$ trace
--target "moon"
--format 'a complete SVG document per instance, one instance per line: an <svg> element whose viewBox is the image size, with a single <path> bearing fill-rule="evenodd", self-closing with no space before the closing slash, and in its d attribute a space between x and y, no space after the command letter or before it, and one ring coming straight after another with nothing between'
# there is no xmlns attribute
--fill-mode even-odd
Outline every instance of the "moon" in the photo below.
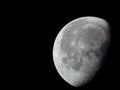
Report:
<svg viewBox="0 0 120 90"><path fill-rule="evenodd" d="M103 59L104 57L107 53L108 47L110 43L110 27L107 21L101 18L97 17L89 16L85 16L87 17L81 17L71 21L62 28L56 37L55 40L53 47L53 58L54 64L56 69L59 74L63 79L65 81L72 86L76 87L81 86L87 83L94 78L94 76L99 69L100 69L101 63L104 59Z"/></svg>

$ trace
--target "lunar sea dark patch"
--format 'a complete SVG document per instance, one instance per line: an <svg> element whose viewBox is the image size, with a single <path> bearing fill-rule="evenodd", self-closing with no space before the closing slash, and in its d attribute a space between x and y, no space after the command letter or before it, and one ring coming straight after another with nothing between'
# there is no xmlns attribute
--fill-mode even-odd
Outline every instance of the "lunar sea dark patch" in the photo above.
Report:
<svg viewBox="0 0 120 90"><path fill-rule="evenodd" d="M99 69L101 65L101 62L105 59L103 59L104 57L107 53L108 47L110 43L110 27L107 21L101 18L96 17L86 16L87 17L82 17L74 20L65 25L60 31L57 36L54 43L53 50L53 59L55 66L57 70L60 75L66 82L75 87L81 86L85 84L91 80Z"/></svg>

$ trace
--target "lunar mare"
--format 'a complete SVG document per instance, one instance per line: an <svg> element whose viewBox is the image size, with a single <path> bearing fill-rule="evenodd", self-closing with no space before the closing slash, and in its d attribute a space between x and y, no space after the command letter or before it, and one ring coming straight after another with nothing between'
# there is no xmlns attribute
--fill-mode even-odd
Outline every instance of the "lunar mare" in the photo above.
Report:
<svg viewBox="0 0 120 90"><path fill-rule="evenodd" d="M99 70L101 63L104 59L103 59L107 52L110 41L110 27L108 23L104 20L101 18L96 17L92 17L88 16L89 17L82 17L74 20L65 25L58 34L55 40L53 48L53 60L56 68L61 77L68 83L73 86L78 87L76 86L81 86L83 85L92 79L96 72L97 71Z"/></svg>

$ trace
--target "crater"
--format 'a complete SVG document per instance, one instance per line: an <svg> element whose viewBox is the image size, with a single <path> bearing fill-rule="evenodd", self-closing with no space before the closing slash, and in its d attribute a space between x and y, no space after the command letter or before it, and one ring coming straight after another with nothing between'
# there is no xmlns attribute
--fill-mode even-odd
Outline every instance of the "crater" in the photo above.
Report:
<svg viewBox="0 0 120 90"><path fill-rule="evenodd" d="M74 71L80 71L80 68L83 64L83 59L81 57L78 61L74 61L72 64L72 66L71 66Z"/></svg>
<svg viewBox="0 0 120 90"><path fill-rule="evenodd" d="M67 57L63 57L62 60L63 65L64 64L68 64L68 61Z"/></svg>
<svg viewBox="0 0 120 90"><path fill-rule="evenodd" d="M68 57L63 57L62 60L63 65L64 64L67 69L73 69L75 71L80 71L80 68L83 64L83 60L79 53L74 53L70 54L70 53L66 56Z"/></svg>

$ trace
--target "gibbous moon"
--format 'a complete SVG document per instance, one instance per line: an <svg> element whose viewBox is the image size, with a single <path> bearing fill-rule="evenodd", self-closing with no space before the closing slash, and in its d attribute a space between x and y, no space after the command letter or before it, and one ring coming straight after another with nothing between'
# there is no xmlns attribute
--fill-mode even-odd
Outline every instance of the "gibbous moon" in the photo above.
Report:
<svg viewBox="0 0 120 90"><path fill-rule="evenodd" d="M82 17L74 20L65 25L60 31L57 36L54 43L53 50L53 59L55 66L57 70L60 75L66 82L75 87L81 86L85 84L91 80L99 69L101 65L101 62L105 59L103 59L104 57L107 53L108 47L110 43L110 27L107 21L101 18L89 16L85 16L87 17Z"/></svg>

